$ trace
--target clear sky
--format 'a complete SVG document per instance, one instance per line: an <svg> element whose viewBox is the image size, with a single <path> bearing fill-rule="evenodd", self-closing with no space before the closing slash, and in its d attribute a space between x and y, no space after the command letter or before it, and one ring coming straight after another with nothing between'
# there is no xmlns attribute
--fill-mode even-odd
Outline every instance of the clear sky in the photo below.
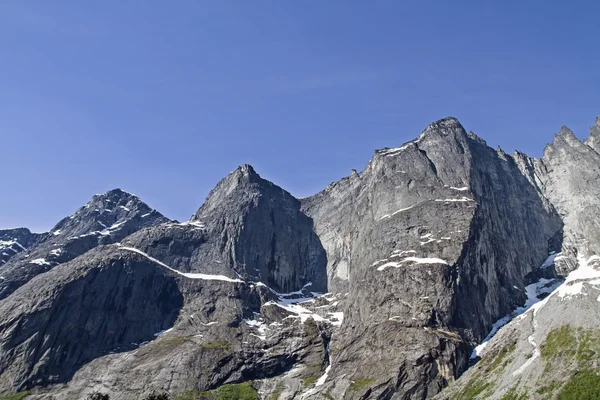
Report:
<svg viewBox="0 0 600 400"><path fill-rule="evenodd" d="M36 1L6 0L0 2L0 162L2 174L0 198L0 228L26 226L37 232L50 229L59 219L72 213L93 195L117 187L134 193L170 218L187 219L198 208L217 181L243 163L251 163L260 174L300 197L311 195L356 169L362 170L377 147L395 147L417 136L428 123L446 116L456 116L491 145L541 156L544 146L564 123L583 139L600 110L600 2L596 1L298 1L277 0L239 1Z"/></svg>

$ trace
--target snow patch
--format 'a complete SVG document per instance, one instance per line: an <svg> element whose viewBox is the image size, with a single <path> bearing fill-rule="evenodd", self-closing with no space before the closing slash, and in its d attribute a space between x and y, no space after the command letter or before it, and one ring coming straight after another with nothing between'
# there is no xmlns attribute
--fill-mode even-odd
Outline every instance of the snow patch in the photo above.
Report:
<svg viewBox="0 0 600 400"><path fill-rule="evenodd" d="M155 337L158 337L166 333L170 332L173 328L169 328L171 329L163 330L154 334Z"/></svg>
<svg viewBox="0 0 600 400"><path fill-rule="evenodd" d="M51 263L50 263L43 258L40 258L32 260L31 259L30 263L40 265L51 265Z"/></svg>
<svg viewBox="0 0 600 400"><path fill-rule="evenodd" d="M335 326L341 326L343 322L344 317L344 313L342 312L329 312L328 314L332 316L334 320L335 321L329 321Z"/></svg>
<svg viewBox="0 0 600 400"><path fill-rule="evenodd" d="M470 189L467 187L451 187L453 186L449 187L450 189L460 191L466 191Z"/></svg>
<svg viewBox="0 0 600 400"><path fill-rule="evenodd" d="M331 365L329 365L325 370L324 374L316 381L315 386L322 386L325 382L327 380L328 374L331 368Z"/></svg>
<svg viewBox="0 0 600 400"><path fill-rule="evenodd" d="M244 319L244 323L245 322L250 326L256 328L259 333L259 335L251 334L254 336L259 338L260 340L265 341L266 339L266 330L269 330L268 329L265 323L261 321L256 320Z"/></svg>
<svg viewBox="0 0 600 400"><path fill-rule="evenodd" d="M468 202L473 201L475 200L462 196L464 197L462 197L458 199L436 199L433 201L440 202Z"/></svg>
<svg viewBox="0 0 600 400"><path fill-rule="evenodd" d="M559 281L543 278L536 282L525 287L525 290L527 297L525 304L523 306L519 307L509 314L501 318L494 323L490 332L484 339L473 351L470 358L473 359L481 355L482 352L491 338L498 332L498 330L509 322L514 318L524 314L541 302L539 298L542 294L553 292L552 291L562 283ZM545 298L542 302L546 300Z"/></svg>
<svg viewBox="0 0 600 400"><path fill-rule="evenodd" d="M387 214L381 217L380 220L387 219L385 218L390 218L390 217L402 212L409 210L415 207L415 205L413 205L408 207L400 209L394 212L390 215L391 214Z"/></svg>
<svg viewBox="0 0 600 400"><path fill-rule="evenodd" d="M104 235L109 235L120 228L121 226L127 222L128 221L124 221L113 224L112 226L111 226L100 231L99 234Z"/></svg>
<svg viewBox="0 0 600 400"><path fill-rule="evenodd" d="M377 268L378 271L382 271L390 267L399 268L402 263L411 262L418 264L443 264L448 265L447 261L437 258L429 258L411 257L407 257L398 262L388 262L382 265Z"/></svg>
<svg viewBox="0 0 600 400"><path fill-rule="evenodd" d="M186 221L182 223L176 223L175 225L179 226L183 226L185 227L189 226L203 230L206 229L205 225L199 221L189 220L191 221Z"/></svg>

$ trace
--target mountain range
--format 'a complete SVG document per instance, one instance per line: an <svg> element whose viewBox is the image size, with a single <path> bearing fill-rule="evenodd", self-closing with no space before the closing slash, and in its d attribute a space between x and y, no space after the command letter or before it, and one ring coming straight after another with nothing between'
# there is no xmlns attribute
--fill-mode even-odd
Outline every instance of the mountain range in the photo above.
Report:
<svg viewBox="0 0 600 400"><path fill-rule="evenodd" d="M494 149L451 117L430 124L416 139L396 148L377 149L365 169L335 182L311 197L298 199L279 186L262 178L250 165L243 165L221 180L188 222L172 221L134 195L118 189L97 195L47 233L35 234L24 228L0 230L0 399L84 399L95 392L124 400L143 399L151 393L164 393L174 400L213 399L501 399L600 398L600 377L596 374L600 355L600 116L583 142L564 126L538 158Z"/></svg>

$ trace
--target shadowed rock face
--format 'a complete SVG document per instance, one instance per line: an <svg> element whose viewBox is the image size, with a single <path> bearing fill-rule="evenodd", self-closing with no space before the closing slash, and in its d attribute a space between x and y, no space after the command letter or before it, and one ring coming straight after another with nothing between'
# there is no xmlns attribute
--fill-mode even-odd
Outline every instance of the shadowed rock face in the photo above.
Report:
<svg viewBox="0 0 600 400"><path fill-rule="evenodd" d="M109 353L131 350L139 343L153 339L155 333L172 326L183 303L183 297L174 278L169 277L166 270L143 262L129 255L115 257L114 250L103 247L87 253L73 262L61 265L34 279L18 290L7 300L0 303L0 313L3 317L0 326L2 334L0 357L0 376L12 375L21 378L20 387L27 388L39 384L67 381L81 365L95 358Z"/></svg>
<svg viewBox="0 0 600 400"><path fill-rule="evenodd" d="M7 279L0 287L0 393L34 388L32 399L79 399L96 390L124 400L139 399L154 389L178 396L216 389L224 384L250 382L261 398L298 399L423 399L433 397L465 371L473 348L489 333L493 323L526 301L526 286L542 277L556 278L553 267L544 264L550 252L562 251L564 259L557 257L557 270L564 274L573 269L573 259L594 257L597 228L594 221L597 194L585 185L598 183L598 156L592 136L584 144L563 128L540 160L492 149L473 133L468 134L455 118L446 118L429 125L418 138L397 148L378 150L364 170L332 184L314 196L300 200L260 176L248 165L241 166L219 183L189 222L169 221L134 197L117 189L95 198L0 268Z"/></svg>

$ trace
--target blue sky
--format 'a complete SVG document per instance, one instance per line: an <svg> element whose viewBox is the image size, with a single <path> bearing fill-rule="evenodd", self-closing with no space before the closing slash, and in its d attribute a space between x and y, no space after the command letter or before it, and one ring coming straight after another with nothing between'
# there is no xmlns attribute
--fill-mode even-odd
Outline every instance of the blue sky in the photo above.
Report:
<svg viewBox="0 0 600 400"><path fill-rule="evenodd" d="M251 163L260 174L300 197L311 195L356 169L363 169L376 148L397 146L416 137L429 122L452 115L492 145L540 156L545 145L564 123L583 139L600 111L599 3L594 1L557 2L545 1L280 1L20 1L0 1L0 145L3 176L0 200L0 228L23 226L42 232L86 202L94 194L118 187L134 193L170 218L187 219L201 204L212 187L239 164Z"/></svg>

